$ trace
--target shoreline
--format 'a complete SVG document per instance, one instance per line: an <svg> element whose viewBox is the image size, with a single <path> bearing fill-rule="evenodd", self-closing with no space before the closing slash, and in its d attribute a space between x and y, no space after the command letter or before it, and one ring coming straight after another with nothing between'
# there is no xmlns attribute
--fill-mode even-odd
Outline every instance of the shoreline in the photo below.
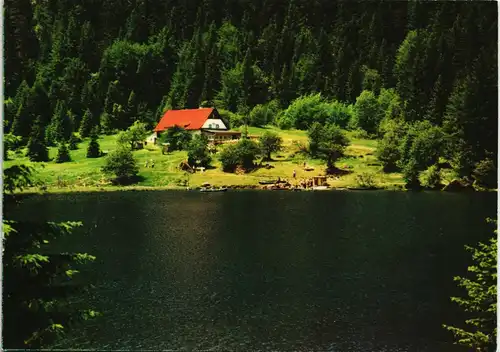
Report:
<svg viewBox="0 0 500 352"><path fill-rule="evenodd" d="M29 195L34 194L38 195L51 194L86 193L127 192L156 191L171 191L200 192L200 186L191 188L179 186L108 186L72 187L50 187L43 190L30 188L13 194L24 195ZM469 190L449 191L427 189L415 190L407 189L396 184L383 187L362 188L360 187L344 186L340 187L330 186L324 189L304 189L300 188L276 189L270 189L261 185L228 185L223 187L231 191L247 190L269 192L279 191L294 192L323 192L342 191L361 192L385 191L400 192L427 191L453 193L484 192L496 192L498 189L477 190L467 189Z"/></svg>

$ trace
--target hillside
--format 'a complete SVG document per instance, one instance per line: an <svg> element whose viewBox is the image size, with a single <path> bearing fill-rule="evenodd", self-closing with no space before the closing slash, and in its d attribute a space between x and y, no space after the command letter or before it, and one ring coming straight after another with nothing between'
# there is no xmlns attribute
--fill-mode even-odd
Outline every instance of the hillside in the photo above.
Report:
<svg viewBox="0 0 500 352"><path fill-rule="evenodd" d="M249 127L249 134L258 135L270 130L278 133L283 139L284 148L283 152L273 155L273 160L268 163L274 167L270 169L260 168L244 175L225 173L220 168L220 162L215 158L211 169L193 174L188 174L178 168L180 162L187 158L187 153L183 151L177 151L163 155L159 147L155 146L148 146L144 149L133 152L140 167L139 174L143 180L132 186L119 188L124 189L131 188L138 189L146 187L185 189L179 181L188 179L190 187L198 187L206 181L215 186L257 186L259 181L279 178L293 180L292 175L294 169L297 174L296 182L318 175L323 175L325 170L324 162L316 159L311 159L305 155L294 155L297 150L294 142L307 143L307 137L304 132L295 130L283 131L270 126L265 128ZM79 149L71 152L72 161L60 165L52 161L38 165L38 179L49 192L81 191L97 189L117 189L108 183L100 169L105 164L105 157L88 160L85 156L88 140L79 144ZM335 188L357 187L356 175L363 173L372 173L378 187L391 189L401 187L404 183L399 173L386 174L382 172L381 165L373 155L376 144L374 140L356 139L351 135L351 145L347 148L346 156L337 163L341 168L347 167L352 173L337 178L329 178L329 185ZM116 135L102 137L99 142L103 151L108 153L116 149ZM33 164L21 153L13 160L6 161L4 167L9 167L16 164ZM305 161L309 167L314 167L313 171L304 171L302 166ZM50 148L49 155L53 158L57 153L57 148ZM145 167L146 160L151 166L151 160L154 160L154 168Z"/></svg>
<svg viewBox="0 0 500 352"><path fill-rule="evenodd" d="M443 159L450 163L456 177L472 182L477 175L496 170L497 150L497 15L495 2L344 2L295 0L285 3L276 0L240 1L219 0L107 1L80 0L70 3L59 0L6 0L5 5L5 110L4 133L21 137L26 146L37 120L45 132L44 142L53 147L78 132L85 138L92 128L98 128L101 134L113 134L128 127L135 121L144 121L152 128L166 109L194 108L215 105L233 128L246 123L256 126L272 125L285 129L308 130L314 122L336 124L349 131L362 130L372 139L381 141L384 168L401 172L407 185L416 185L420 174ZM98 161L87 161L89 167ZM309 98L318 91L322 95Z"/></svg>

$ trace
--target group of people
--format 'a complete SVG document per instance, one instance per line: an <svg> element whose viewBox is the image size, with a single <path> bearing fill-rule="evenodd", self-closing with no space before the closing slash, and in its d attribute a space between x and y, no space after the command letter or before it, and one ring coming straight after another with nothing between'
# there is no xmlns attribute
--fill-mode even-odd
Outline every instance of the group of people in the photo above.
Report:
<svg viewBox="0 0 500 352"><path fill-rule="evenodd" d="M300 181L299 184L300 187L306 189L306 188L310 188L314 186L313 179L304 179Z"/></svg>
<svg viewBox="0 0 500 352"><path fill-rule="evenodd" d="M155 165L153 159L150 159L149 164L147 160L145 162L145 168L149 168L147 167L151 166L149 167L154 168Z"/></svg>

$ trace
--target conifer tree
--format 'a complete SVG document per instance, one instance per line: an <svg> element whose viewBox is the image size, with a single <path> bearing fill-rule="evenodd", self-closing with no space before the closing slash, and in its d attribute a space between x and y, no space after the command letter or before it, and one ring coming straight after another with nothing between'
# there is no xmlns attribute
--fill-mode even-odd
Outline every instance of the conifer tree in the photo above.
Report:
<svg viewBox="0 0 500 352"><path fill-rule="evenodd" d="M63 163L71 161L70 154L67 146L66 143L62 142L59 146L57 155L55 161L57 163Z"/></svg>
<svg viewBox="0 0 500 352"><path fill-rule="evenodd" d="M135 92L132 90L129 95L127 102L126 111L125 113L127 118L127 123L131 123L137 116L137 112L136 97Z"/></svg>
<svg viewBox="0 0 500 352"><path fill-rule="evenodd" d="M69 150L77 150L78 148L78 143L79 141L76 135L73 133L70 137L69 141L68 142L68 146Z"/></svg>
<svg viewBox="0 0 500 352"><path fill-rule="evenodd" d="M98 136L96 130L97 129L94 129L90 137L90 141L87 150L87 155L86 153L87 158L97 158L101 156L100 146L98 142Z"/></svg>
<svg viewBox="0 0 500 352"><path fill-rule="evenodd" d="M93 117L91 111L87 108L82 119L79 130L80 135L83 139L89 136L93 127Z"/></svg>
<svg viewBox="0 0 500 352"><path fill-rule="evenodd" d="M13 118L12 127L11 129L13 134L24 137L28 136L30 131L29 127L30 123L32 106L31 90L26 81L23 80L17 90L16 96L14 97L12 110L14 114Z"/></svg>
<svg viewBox="0 0 500 352"><path fill-rule="evenodd" d="M27 155L31 161L41 162L44 161L48 161L48 149L45 140L44 129L41 118L42 117L38 116L33 126L27 146Z"/></svg>

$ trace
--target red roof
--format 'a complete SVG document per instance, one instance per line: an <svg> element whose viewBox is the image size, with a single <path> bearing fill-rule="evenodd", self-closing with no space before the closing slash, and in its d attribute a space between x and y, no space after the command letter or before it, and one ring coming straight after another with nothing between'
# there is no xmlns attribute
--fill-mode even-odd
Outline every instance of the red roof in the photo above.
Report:
<svg viewBox="0 0 500 352"><path fill-rule="evenodd" d="M199 109L171 110L168 110L164 115L154 130L156 132L162 131L176 125L183 128L187 130L197 130L201 129L203 125L213 112L214 108L201 108Z"/></svg>

